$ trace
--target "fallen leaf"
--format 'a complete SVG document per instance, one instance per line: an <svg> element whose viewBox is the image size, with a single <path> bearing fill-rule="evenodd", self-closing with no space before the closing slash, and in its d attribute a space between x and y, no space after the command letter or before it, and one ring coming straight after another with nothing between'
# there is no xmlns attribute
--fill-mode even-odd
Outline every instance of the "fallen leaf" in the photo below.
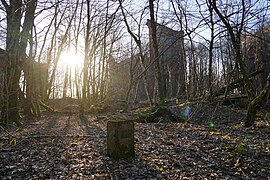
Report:
<svg viewBox="0 0 270 180"><path fill-rule="evenodd" d="M11 146L15 146L16 144L16 139L14 138L12 138L9 143Z"/></svg>

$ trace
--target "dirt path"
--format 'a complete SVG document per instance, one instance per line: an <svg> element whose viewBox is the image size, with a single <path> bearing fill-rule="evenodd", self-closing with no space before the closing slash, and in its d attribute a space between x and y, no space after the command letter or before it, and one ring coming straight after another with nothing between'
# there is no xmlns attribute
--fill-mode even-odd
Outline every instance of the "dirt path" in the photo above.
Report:
<svg viewBox="0 0 270 180"><path fill-rule="evenodd" d="M16 141L16 145L9 145L9 141L2 131L0 142L0 179L186 179L190 178L199 179L266 179L270 177L270 140L269 129L254 129L250 130L236 127L210 127L201 125L191 124L160 123L152 124L136 124L135 128L136 152L136 158L133 160L123 160L115 161L106 156L106 121L95 121L93 117L81 118L77 115L71 115L55 114L49 116L43 117L38 121L32 121L26 127L19 131L15 132Z"/></svg>

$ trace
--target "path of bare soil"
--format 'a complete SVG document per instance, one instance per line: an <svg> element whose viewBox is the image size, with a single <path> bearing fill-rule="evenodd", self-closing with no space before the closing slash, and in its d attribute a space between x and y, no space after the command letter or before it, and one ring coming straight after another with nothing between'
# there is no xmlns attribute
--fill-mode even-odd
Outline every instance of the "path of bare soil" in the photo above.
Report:
<svg viewBox="0 0 270 180"><path fill-rule="evenodd" d="M117 161L109 158L106 154L106 120L98 120L90 115L86 118L80 118L79 115L57 114L47 115L36 121L29 121L25 127L16 131L11 131L16 139L16 145L12 144L8 135L2 131L0 138L0 179L206 179L270 179L270 130L268 126L263 126L252 128L243 128L240 122L243 115L235 110L221 108L209 107L208 109L198 110L191 120L184 124L176 123L135 123L136 156L134 160L121 160ZM209 126L209 119L215 126Z"/></svg>

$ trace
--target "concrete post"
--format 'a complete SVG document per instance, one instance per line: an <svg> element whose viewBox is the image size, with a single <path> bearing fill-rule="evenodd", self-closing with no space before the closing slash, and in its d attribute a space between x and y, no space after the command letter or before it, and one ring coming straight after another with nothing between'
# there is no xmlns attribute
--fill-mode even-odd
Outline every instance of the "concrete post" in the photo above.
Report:
<svg viewBox="0 0 270 180"><path fill-rule="evenodd" d="M123 120L111 120L107 122L107 152L108 156L114 158L114 159L127 158L134 158L135 154L134 145L134 123L133 121Z"/></svg>

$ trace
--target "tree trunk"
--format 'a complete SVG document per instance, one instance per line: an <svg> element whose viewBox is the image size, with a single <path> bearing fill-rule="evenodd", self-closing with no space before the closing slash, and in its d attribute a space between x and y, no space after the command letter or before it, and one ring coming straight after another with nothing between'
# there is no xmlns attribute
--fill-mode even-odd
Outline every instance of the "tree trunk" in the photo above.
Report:
<svg viewBox="0 0 270 180"><path fill-rule="evenodd" d="M134 84L139 80L135 80L134 78L134 74L135 68L136 68L138 63L138 60L135 56L134 58L133 50L132 48L132 52L130 61L130 65L129 72L130 76L129 78L130 80L126 96L125 101L126 99L126 104L127 104L126 108L127 110L130 102L131 96L132 92L131 94L132 89L134 89ZM133 61L136 60L136 61L133 65Z"/></svg>
<svg viewBox="0 0 270 180"><path fill-rule="evenodd" d="M64 46L68 37L70 29L71 29L72 22L76 14L78 7L78 3L77 3L73 13L70 20L69 21L66 29L62 39L61 40L60 44L57 50L56 56L54 60L52 73L51 74L50 80L48 84L48 88L47 99L48 100L51 94L52 88L53 83L54 83L56 71L57 70L58 62L60 58L62 52L64 48ZM57 28L54 33L55 36L56 31L61 23L59 21L59 24L54 27ZM53 47L53 40L51 43L51 50ZM66 8L65 9L66 11ZM50 59L49 60L50 62ZM49 66L49 63L48 64Z"/></svg>
<svg viewBox="0 0 270 180"><path fill-rule="evenodd" d="M151 96L150 95L147 81L146 70L144 63L145 63L145 58L143 52L142 44L140 39L138 35L138 38L131 30L126 18L126 16L124 12L121 0L119 0L119 2L123 17L124 17L124 21L127 28L128 33L129 33L134 40L139 49L140 62L140 66L142 70L143 74L142 75L143 83L146 95L150 106L153 106L153 101ZM137 83L136 93L134 94L136 94L134 99L136 100L137 96L138 85ZM138 83L139 83L140 80L138 80Z"/></svg>
<svg viewBox="0 0 270 180"><path fill-rule="evenodd" d="M12 125L14 122L16 125L20 125L23 123L20 121L19 106L19 99L18 101L19 95L19 81L21 69L19 69L16 65L15 67L10 65L6 69L4 84L4 88L3 93L4 93L3 100L3 104L1 112L1 124L5 125ZM16 57L13 58L16 59Z"/></svg>
<svg viewBox="0 0 270 180"><path fill-rule="evenodd" d="M89 48L89 44L90 38L89 40L90 34L90 2L91 1L87 0L87 17L86 34L85 40L84 55L83 73L83 79L82 94L81 111L83 114L86 108L87 102L87 97L88 75L88 63L89 57L88 52Z"/></svg>
<svg viewBox="0 0 270 180"><path fill-rule="evenodd" d="M159 59L158 60L159 55L157 38L156 31L156 26L154 16L154 5L153 0L149 0L150 15L150 19L151 23L150 25L151 29L150 34L152 42L152 44L153 52L154 56L152 60L154 60L156 61L155 65L156 71L156 77L158 90L159 100L162 103L164 103L165 99L165 91L164 80L161 71L162 68L161 67Z"/></svg>
<svg viewBox="0 0 270 180"><path fill-rule="evenodd" d="M212 66L213 62L213 57L214 41L214 37L215 39L214 32L215 28L214 30L213 12L213 8L211 4L210 4L208 8L209 8L210 18L210 25L211 35L209 51L209 63L208 72L209 70L208 75L208 89L210 97L212 96L213 78Z"/></svg>
<svg viewBox="0 0 270 180"><path fill-rule="evenodd" d="M9 6L5 0L1 0L1 1L5 8L7 15L7 27L6 46L7 60L5 63L4 86L3 93L4 93L3 98L3 105L1 111L1 124L6 125L11 125L14 123L18 125L22 124L20 123L19 107L19 83L20 75L21 71L19 54L20 40L20 30L22 14L21 9L22 5L22 1L14 0L10 0L10 4Z"/></svg>
<svg viewBox="0 0 270 180"><path fill-rule="evenodd" d="M105 73L106 69L105 68L107 53L107 35L109 27L108 26L108 15L109 5L109 1L107 1L106 6L105 24L104 31L103 46L102 51L103 51L102 55L103 55L102 59L101 74L100 91L100 100L103 101L105 96L105 83L106 85L105 77Z"/></svg>
<svg viewBox="0 0 270 180"><path fill-rule="evenodd" d="M65 72L64 81L63 90L63 94L62 98L65 99L67 94L68 83L69 77L69 68L67 65Z"/></svg>
<svg viewBox="0 0 270 180"><path fill-rule="evenodd" d="M270 93L270 76L269 74L268 80L263 90L249 103L248 108L247 115L245 121L245 126L248 127L252 126L255 123L257 111L259 107L259 105L263 103L263 101L266 101L268 93L269 95Z"/></svg>
<svg viewBox="0 0 270 180"><path fill-rule="evenodd" d="M232 27L232 26L223 14L218 9L216 4L216 0L213 0L210 2L213 7L214 10L217 14L225 26L230 36L235 52L235 57L240 69L241 75L243 76L244 86L247 93L249 99L249 103L247 115L245 123L245 126L251 126L255 123L256 114L258 106L264 99L263 97L265 96L266 92L265 92L269 85L265 87L263 91L261 91L256 97L255 88L248 76L247 69L242 52L241 43L241 38L243 27L245 23L245 19L244 19L247 12L246 13L245 1L240 1L242 2L241 7L242 7L241 11L242 15L241 22L237 28L238 28L236 32L234 30L235 27Z"/></svg>

